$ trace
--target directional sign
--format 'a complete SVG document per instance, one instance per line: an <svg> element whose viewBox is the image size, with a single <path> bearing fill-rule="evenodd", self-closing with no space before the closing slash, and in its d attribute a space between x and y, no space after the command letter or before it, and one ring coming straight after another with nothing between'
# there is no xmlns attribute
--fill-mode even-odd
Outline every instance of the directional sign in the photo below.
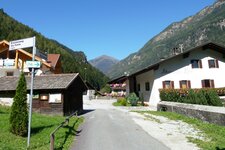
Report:
<svg viewBox="0 0 225 150"><path fill-rule="evenodd" d="M26 64L28 68L40 68L41 64L40 61L26 61Z"/></svg>
<svg viewBox="0 0 225 150"><path fill-rule="evenodd" d="M31 38L21 39L20 40L10 41L9 46L9 50L13 50L23 48L33 47L34 45L34 37Z"/></svg>

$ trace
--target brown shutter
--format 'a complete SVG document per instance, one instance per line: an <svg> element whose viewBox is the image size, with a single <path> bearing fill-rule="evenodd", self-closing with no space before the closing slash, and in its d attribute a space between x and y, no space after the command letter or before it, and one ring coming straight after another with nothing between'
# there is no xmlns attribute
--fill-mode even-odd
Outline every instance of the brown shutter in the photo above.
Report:
<svg viewBox="0 0 225 150"><path fill-rule="evenodd" d="M210 80L210 87L212 88L216 87L214 85L214 80Z"/></svg>
<svg viewBox="0 0 225 150"><path fill-rule="evenodd" d="M171 81L172 89L174 89L174 81Z"/></svg>
<svg viewBox="0 0 225 150"><path fill-rule="evenodd" d="M182 88L182 81L179 81L180 87L181 90Z"/></svg>
<svg viewBox="0 0 225 150"><path fill-rule="evenodd" d="M216 62L216 68L219 68L219 64L217 59Z"/></svg>
<svg viewBox="0 0 225 150"><path fill-rule="evenodd" d="M191 84L190 80L187 81L188 85L188 88L191 88Z"/></svg>
<svg viewBox="0 0 225 150"><path fill-rule="evenodd" d="M202 62L203 61L199 60L199 67L202 68Z"/></svg>
<svg viewBox="0 0 225 150"><path fill-rule="evenodd" d="M163 86L163 89L165 89L165 81L162 82Z"/></svg>
<svg viewBox="0 0 225 150"><path fill-rule="evenodd" d="M208 60L208 64L209 68L211 68L210 64L210 60Z"/></svg>
<svg viewBox="0 0 225 150"><path fill-rule="evenodd" d="M205 81L204 80L200 81L202 82L202 88L205 88Z"/></svg>

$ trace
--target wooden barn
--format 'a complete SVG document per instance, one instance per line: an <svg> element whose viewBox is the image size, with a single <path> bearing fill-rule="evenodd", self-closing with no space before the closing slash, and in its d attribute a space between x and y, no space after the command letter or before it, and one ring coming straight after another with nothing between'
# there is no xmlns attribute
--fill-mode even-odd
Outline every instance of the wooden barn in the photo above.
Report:
<svg viewBox="0 0 225 150"><path fill-rule="evenodd" d="M78 74L52 74L50 75L36 76L34 79L33 104L32 102L33 111L45 114L60 115L69 115L77 110L79 111L83 109L83 101L82 97L83 93L88 89L86 85ZM19 78L15 76L6 76L0 78L0 104L7 105L12 105L13 99ZM28 98L30 91L30 77L26 77L28 93Z"/></svg>

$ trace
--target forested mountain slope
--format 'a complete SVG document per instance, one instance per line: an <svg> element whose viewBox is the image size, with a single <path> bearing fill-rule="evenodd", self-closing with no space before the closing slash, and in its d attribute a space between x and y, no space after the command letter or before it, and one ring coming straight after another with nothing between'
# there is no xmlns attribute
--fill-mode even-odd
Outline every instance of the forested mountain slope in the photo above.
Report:
<svg viewBox="0 0 225 150"><path fill-rule="evenodd" d="M158 61L162 58L166 58L172 55L175 48L177 52L185 51L202 44L211 41L225 46L225 0L217 0L214 4L205 8L193 16L188 17L179 22L173 23L164 30L149 41L137 52L130 55L126 58L118 63L114 66L113 66L108 75L112 78L118 77L124 75L125 71L131 74L153 64Z"/></svg>
<svg viewBox="0 0 225 150"><path fill-rule="evenodd" d="M44 53L54 53L61 54L62 67L64 73L72 73L76 72L80 73L80 75L96 88L99 88L104 85L108 80L108 78L101 72L89 64L84 53L80 51L75 51L65 46L54 40L46 38L40 33L39 33L33 29L17 21L8 15L2 10L4 9L0 9L0 40L6 40L8 41L20 39L36 36L36 45L39 50Z"/></svg>

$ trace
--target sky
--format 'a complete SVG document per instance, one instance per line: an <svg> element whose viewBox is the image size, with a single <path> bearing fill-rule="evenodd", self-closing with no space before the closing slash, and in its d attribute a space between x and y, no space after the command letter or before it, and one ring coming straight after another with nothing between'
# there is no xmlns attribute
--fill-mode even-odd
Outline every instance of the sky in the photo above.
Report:
<svg viewBox="0 0 225 150"><path fill-rule="evenodd" d="M56 40L60 43L76 51L83 51L87 57L88 61L102 55L106 55L111 56L120 60L125 58L130 54L136 52L141 48L152 38L158 34L169 25L174 22L180 21L187 17L195 14L205 7L213 4L216 0L36 0L0 0L0 7L9 15L18 21L32 28L46 37L52 39Z"/></svg>

